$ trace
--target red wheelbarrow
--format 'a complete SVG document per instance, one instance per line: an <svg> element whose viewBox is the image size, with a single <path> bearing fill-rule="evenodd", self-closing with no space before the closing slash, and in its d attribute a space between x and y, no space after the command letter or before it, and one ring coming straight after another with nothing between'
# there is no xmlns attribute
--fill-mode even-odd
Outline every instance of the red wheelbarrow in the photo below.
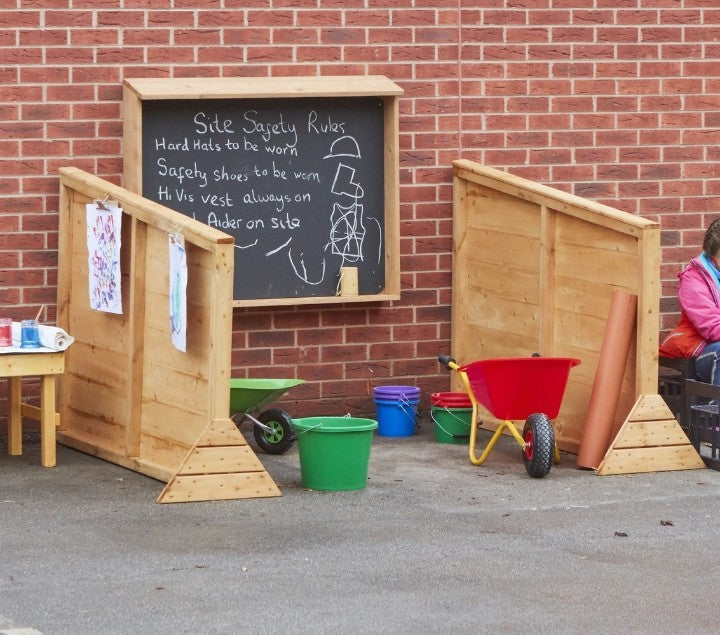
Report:
<svg viewBox="0 0 720 635"><path fill-rule="evenodd" d="M469 451L470 461L475 465L481 465L487 458L506 427L522 448L522 457L527 472L531 477L540 478L549 473L553 459L559 463L559 452L556 446L552 421L558 414L566 387L570 369L580 363L579 359L534 356L526 358L509 358L480 360L461 366L453 359L447 356L440 356L438 360L449 369L458 372L473 406L470 432ZM476 457L476 446L479 404L483 405L494 416L502 421L480 456ZM513 420L525 420L522 436L513 424Z"/></svg>

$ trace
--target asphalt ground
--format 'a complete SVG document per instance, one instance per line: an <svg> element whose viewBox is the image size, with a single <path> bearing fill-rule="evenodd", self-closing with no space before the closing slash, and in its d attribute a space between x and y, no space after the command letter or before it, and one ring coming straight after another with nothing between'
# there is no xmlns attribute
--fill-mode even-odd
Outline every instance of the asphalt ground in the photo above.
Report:
<svg viewBox="0 0 720 635"><path fill-rule="evenodd" d="M346 492L315 492L302 487L297 446L282 456L258 455L283 492L280 498L161 505L154 503L163 483L61 446L56 468L41 468L38 443L30 439L22 457L10 457L0 448L0 633L156 633L551 633L715 633L720 630L719 557L720 472L701 470L603 477L575 468L574 456L565 454L544 480L527 477L514 439L503 438L483 467L469 464L464 446L436 444L427 425L414 438L374 438L366 489Z"/></svg>

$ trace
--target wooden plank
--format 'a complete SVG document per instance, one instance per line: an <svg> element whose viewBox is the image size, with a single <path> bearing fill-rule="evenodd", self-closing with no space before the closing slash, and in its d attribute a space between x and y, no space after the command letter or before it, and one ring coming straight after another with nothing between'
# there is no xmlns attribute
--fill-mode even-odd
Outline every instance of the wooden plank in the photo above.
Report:
<svg viewBox="0 0 720 635"><path fill-rule="evenodd" d="M292 303L295 306L308 305L317 305L320 301L323 305L363 303L368 303L369 299L375 302L388 302L400 300L401 298L400 292L395 293L383 293L373 294L371 298L365 295L353 296L319 297L311 297L293 298ZM233 300L233 306L241 307L258 307L287 306L289 301L285 298L276 298L274 299L238 300Z"/></svg>
<svg viewBox="0 0 720 635"><path fill-rule="evenodd" d="M680 445L687 445L690 441L674 418L669 420L639 421L630 421L624 425L613 442L613 448L633 448Z"/></svg>
<svg viewBox="0 0 720 635"><path fill-rule="evenodd" d="M609 227L618 232L638 236L641 230L650 226L658 227L657 223L629 213L571 194L468 160L461 159L453 162L455 174L460 178L486 186L534 202L539 205L546 205L566 214L589 221L593 224Z"/></svg>
<svg viewBox="0 0 720 635"><path fill-rule="evenodd" d="M583 342L589 347L595 343L598 351L597 343L603 340L607 316L603 317L585 314L581 312L573 312L570 305L569 309L556 309L554 337L566 344L570 344L581 348Z"/></svg>
<svg viewBox="0 0 720 635"><path fill-rule="evenodd" d="M541 228L541 236L539 274L539 302L540 316L539 333L540 349L544 355L553 355L555 347L556 311L555 297L556 293L556 269L555 265L556 259L557 239L556 220L557 214L548 210L546 206L541 206L540 210Z"/></svg>
<svg viewBox="0 0 720 635"><path fill-rule="evenodd" d="M41 465L44 467L52 467L56 465L56 428L55 430L56 394L55 379L54 375L43 375L41 379L40 400L40 430L41 452Z"/></svg>
<svg viewBox="0 0 720 635"><path fill-rule="evenodd" d="M240 472L257 472L263 470L263 466L248 445L242 446L194 447L177 473L179 475L202 474L224 474Z"/></svg>
<svg viewBox="0 0 720 635"><path fill-rule="evenodd" d="M167 444L177 444L183 446L186 450L193 446L207 424L208 418L207 411L207 400L194 406L194 411L184 410L172 404L163 404L156 402L149 402L144 405L141 426L141 435L147 435L160 439Z"/></svg>
<svg viewBox="0 0 720 635"><path fill-rule="evenodd" d="M142 104L133 88L127 82L123 82L123 103L122 107L123 127L123 164L124 168L123 179L123 186L132 192L142 192Z"/></svg>
<svg viewBox="0 0 720 635"><path fill-rule="evenodd" d="M706 466L691 444L679 446L615 449L607 454L596 473L600 475L639 473L652 472L697 469L704 469Z"/></svg>
<svg viewBox="0 0 720 635"><path fill-rule="evenodd" d="M129 457L112 447L107 447L99 444L96 435L92 433L84 435L75 431L59 431L57 437L58 441L62 444L87 454L116 464L166 483L175 474L165 466L155 464L140 457Z"/></svg>
<svg viewBox="0 0 720 635"><path fill-rule="evenodd" d="M660 241L660 229L656 227L648 227L643 232L639 247L640 261L640 270L648 274L641 277L638 292L637 348L637 364L635 394L651 394L657 390L658 374L659 321L660 271L661 256Z"/></svg>
<svg viewBox="0 0 720 635"><path fill-rule="evenodd" d="M140 455L142 407L143 401L145 333L147 260L148 256L147 241L147 226L134 217L131 221L130 236L130 260L128 300L126 305L129 318L128 333L129 348L126 362L129 381L129 390L126 405L126 451L131 457Z"/></svg>
<svg viewBox="0 0 720 635"><path fill-rule="evenodd" d="M382 294L400 297L400 215L399 152L397 140L399 136L399 100L395 98L384 97L384 199L386 208L384 221L385 233L385 272L386 283Z"/></svg>
<svg viewBox="0 0 720 635"><path fill-rule="evenodd" d="M232 237L192 218L136 194L77 168L64 167L59 169L61 180L65 186L78 190L93 199L98 198L102 199L106 196L118 202L125 214L136 217L142 222L159 229L169 234L178 231L182 232L186 239L206 250L214 251L217 245L234 243Z"/></svg>
<svg viewBox="0 0 720 635"><path fill-rule="evenodd" d="M101 343L92 344L76 339L72 346L65 351L66 368L64 372L66 376L71 374L85 381L89 384L111 387L116 389L128 385L127 370L124 363L127 353L126 351L114 351L107 348L101 348Z"/></svg>
<svg viewBox="0 0 720 635"><path fill-rule="evenodd" d="M556 311L572 314L577 313L606 321L609 312L612 289L602 280L589 280L573 276L573 272L568 272L568 275L556 275Z"/></svg>
<svg viewBox="0 0 720 635"><path fill-rule="evenodd" d="M468 263L466 279L469 290L479 293L485 293L509 299L519 298L526 302L533 304L540 304L538 277L538 271L535 267L509 266L502 264L479 260L475 258L467 258Z"/></svg>
<svg viewBox="0 0 720 635"><path fill-rule="evenodd" d="M66 329L77 340L66 352L70 359L81 354L74 348L85 343L92 353L100 354L106 351L110 353L120 354L124 357L128 356L129 337L127 320L120 315L74 308L81 302L88 303L86 285L81 300L71 299L73 310L69 317ZM80 275L74 275L74 279L80 279L87 280L87 273Z"/></svg>
<svg viewBox="0 0 720 635"><path fill-rule="evenodd" d="M21 416L32 419L36 421L40 421L42 412L41 408L27 403L22 402L20 408ZM55 427L59 427L60 423L60 415L56 412L53 418Z"/></svg>
<svg viewBox="0 0 720 635"><path fill-rule="evenodd" d="M542 237L542 227L540 217L540 206L534 203L470 183L467 196L468 214L467 220L469 229L493 231L512 236L518 239L527 239L539 241ZM502 214L498 214L498 210L502 210Z"/></svg>
<svg viewBox="0 0 720 635"><path fill-rule="evenodd" d="M506 357L515 357L525 355L530 355L539 348L539 333L530 331L517 333L509 332L503 329L496 329L490 328L481 322L480 324L467 323L465 330L466 338L474 345L470 346L466 345L458 348L460 361L468 362L480 359Z"/></svg>
<svg viewBox="0 0 720 635"><path fill-rule="evenodd" d="M70 417L62 419L63 426L57 433L57 441L86 453L118 463L115 457L127 458L124 449L124 427L119 428L95 418L89 417L80 412L75 411L70 407L68 411ZM90 451L91 445L98 451ZM127 467L124 462L119 464ZM68 424L68 419L73 423Z"/></svg>
<svg viewBox="0 0 720 635"><path fill-rule="evenodd" d="M175 431L168 431L164 432L162 437L156 436L146 433L145 429L141 429L140 444L139 452L136 457L154 464L164 466L172 470L173 475L181 465L191 448L193 443L187 444L180 443L178 439L174 437Z"/></svg>
<svg viewBox="0 0 720 635"><path fill-rule="evenodd" d="M468 246L470 242L467 238L468 206L468 181L453 177L453 239L452 243L453 259L451 299L451 314L452 318L451 329L451 349L447 354L461 355L461 347L467 340L466 328L468 323L468 317L469 307L466 301L468 281ZM475 351L463 351L462 355L472 355ZM459 381L455 376L450 381Z"/></svg>
<svg viewBox="0 0 720 635"><path fill-rule="evenodd" d="M672 416L670 411L664 399L659 394L646 394L641 396L628 416L628 420L633 421L660 421L665 420Z"/></svg>
<svg viewBox="0 0 720 635"><path fill-rule="evenodd" d="M177 350L172 343L170 327L169 315L165 315L160 319L155 318L151 320L152 324L146 323L146 350L145 354L147 367L156 366L160 369L168 369L180 373L184 373L203 381L209 381L209 372L207 368L211 355L213 344L213 338L202 328L203 324L213 323L208 312L203 311L201 315L208 320L204 321L190 311L191 307L188 307L189 313L189 320L187 338L187 354ZM167 305L166 301L163 306Z"/></svg>
<svg viewBox="0 0 720 635"><path fill-rule="evenodd" d="M466 300L469 310L471 324L477 324L482 326L486 329L500 331L513 335L525 335L532 334L533 341L539 341L539 320L540 308L535 304L527 303L517 299L504 298L490 294L484 294L470 293Z"/></svg>
<svg viewBox="0 0 720 635"><path fill-rule="evenodd" d="M201 501L210 500L224 500L281 496L280 491L266 472L248 472L231 474L175 476L158 498L156 502L163 503Z"/></svg>
<svg viewBox="0 0 720 635"><path fill-rule="evenodd" d="M619 253L639 259L638 236L629 234L624 234L610 228L588 223L584 220L570 216L556 210L551 210L557 221L558 242L569 247L581 247L593 246L602 252Z"/></svg>
<svg viewBox="0 0 720 635"><path fill-rule="evenodd" d="M592 246L566 245L558 243L556 254L557 275L565 277L594 281L603 281L609 288L637 289L639 278L639 260L637 256L623 253L606 252L596 249Z"/></svg>
<svg viewBox="0 0 720 635"><path fill-rule="evenodd" d="M191 328L191 326L210 323L211 316L210 312L211 298L207 297L207 302L200 302L197 296L202 295L189 291L187 298L187 310L188 318L193 321L188 324L188 333L192 341L201 343L209 349L209 345L213 338L203 329ZM148 331L160 331L155 336L159 335L158 342L163 348L176 350L170 338L170 321L168 313L163 314L158 311L150 311L147 317L146 326ZM159 294L149 291L147 295L147 303L156 306L169 306L169 297L167 293ZM190 278L190 280L203 278Z"/></svg>
<svg viewBox="0 0 720 635"><path fill-rule="evenodd" d="M153 391L155 401L159 404L175 407L184 412L202 413L207 411L207 402L209 394L209 383L206 379L191 374L148 362L143 392Z"/></svg>
<svg viewBox="0 0 720 635"><path fill-rule="evenodd" d="M501 231L484 227L470 226L467 230L467 235L474 248L466 254L467 258L477 260L481 262L489 262L519 268L523 265L528 266L534 269L539 269L539 263L541 244L540 239L528 236L516 235L509 231Z"/></svg>
<svg viewBox="0 0 720 635"><path fill-rule="evenodd" d="M8 403L8 453L12 456L18 456L22 455L22 424L21 413L22 391L22 381L21 377L15 376L8 376L8 391L7 395Z"/></svg>
<svg viewBox="0 0 720 635"><path fill-rule="evenodd" d="M226 245L217 251L214 274L212 279L216 289L208 304L210 312L209 328L205 330L213 338L208 357L209 384L208 417L210 421L228 416L230 404L230 393L229 386L232 350L233 315L232 300L232 291L234 272L234 246ZM195 328L202 329L201 324Z"/></svg>
<svg viewBox="0 0 720 635"><path fill-rule="evenodd" d="M65 396L75 409L107 421L112 421L118 425L125 425L127 413L126 406L128 399L128 390L122 386L103 385L85 380L70 373L64 377L64 384Z"/></svg>
<svg viewBox="0 0 720 635"><path fill-rule="evenodd" d="M38 353L4 354L0 355L0 377L25 376L36 376L50 374L60 374L64 372L65 365L64 352L57 352L55 353Z"/></svg>
<svg viewBox="0 0 720 635"><path fill-rule="evenodd" d="M236 445L243 446L248 444L232 419L219 418L213 421L196 440L196 447L203 447L226 446Z"/></svg>
<svg viewBox="0 0 720 635"><path fill-rule="evenodd" d="M405 92L396 84L384 76L368 75L364 76L319 76L259 77L227 78L136 78L124 80L124 85L135 93L140 99L147 100L229 98L294 98L306 96L335 97L401 95Z"/></svg>

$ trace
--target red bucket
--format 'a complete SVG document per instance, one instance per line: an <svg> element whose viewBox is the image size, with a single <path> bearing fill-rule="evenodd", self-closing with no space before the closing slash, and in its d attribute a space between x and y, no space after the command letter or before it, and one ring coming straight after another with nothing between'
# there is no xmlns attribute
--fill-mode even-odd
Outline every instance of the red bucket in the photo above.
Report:
<svg viewBox="0 0 720 635"><path fill-rule="evenodd" d="M469 396L465 393L455 392L440 392L431 394L431 405L436 406L450 408L469 408L473 406Z"/></svg>

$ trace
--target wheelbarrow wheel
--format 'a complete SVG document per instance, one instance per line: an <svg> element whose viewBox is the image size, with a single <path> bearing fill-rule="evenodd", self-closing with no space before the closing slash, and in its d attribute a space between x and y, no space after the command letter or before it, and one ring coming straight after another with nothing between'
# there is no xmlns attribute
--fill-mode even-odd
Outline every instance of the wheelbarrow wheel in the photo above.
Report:
<svg viewBox="0 0 720 635"><path fill-rule="evenodd" d="M553 426L548 416L542 413L534 413L527 418L522 435L525 442L525 447L522 454L525 467L529 476L536 478L542 478L548 474L552 465L555 443Z"/></svg>
<svg viewBox="0 0 720 635"><path fill-rule="evenodd" d="M260 449L269 454L283 454L293 445L295 438L295 432L290 415L281 409L269 409L259 414L257 419L271 430L267 432L257 425L253 426L253 435Z"/></svg>

